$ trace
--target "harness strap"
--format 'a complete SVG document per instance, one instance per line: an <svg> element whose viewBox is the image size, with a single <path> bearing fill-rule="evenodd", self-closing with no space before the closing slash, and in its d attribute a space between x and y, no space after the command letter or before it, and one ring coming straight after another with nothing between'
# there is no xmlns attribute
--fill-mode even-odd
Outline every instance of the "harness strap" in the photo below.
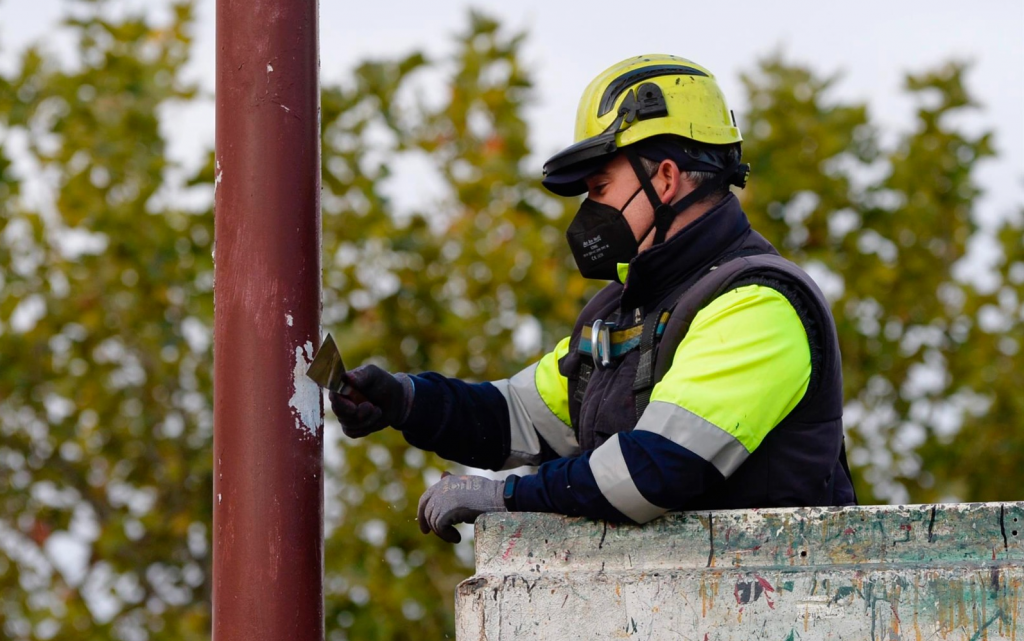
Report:
<svg viewBox="0 0 1024 641"><path fill-rule="evenodd" d="M573 399L579 403L583 402L591 376L594 370L593 366L581 361L579 365L578 375L573 393Z"/></svg>
<svg viewBox="0 0 1024 641"><path fill-rule="evenodd" d="M644 321L640 344L640 357L633 385L635 396L636 413L638 420L648 405L653 387L655 350L659 334L657 330L661 316L668 316L668 311L664 310L660 312L655 311L648 313Z"/></svg>

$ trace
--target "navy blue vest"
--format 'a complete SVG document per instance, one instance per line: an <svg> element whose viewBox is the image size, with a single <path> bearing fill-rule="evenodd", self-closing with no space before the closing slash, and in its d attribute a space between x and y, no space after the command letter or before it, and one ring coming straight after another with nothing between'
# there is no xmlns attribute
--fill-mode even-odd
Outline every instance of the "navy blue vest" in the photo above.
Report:
<svg viewBox="0 0 1024 641"><path fill-rule="evenodd" d="M731 194L680 233L632 260L625 285L611 284L599 292L579 315L570 343L570 351L559 363L561 373L569 378L569 410L583 452L597 448L614 433L633 430L638 420L637 368L641 361L641 349L635 349L614 360L608 368L595 368L589 356L578 350L583 328L600 319L624 328L640 324L651 315L669 309L671 314L660 341L654 344L652 384L662 379L695 314L717 297L740 286L755 284L771 287L786 296L800 317L809 337L812 365L811 382L803 398L729 479L686 509L730 509L764 507L850 505L856 502L843 448L841 359L835 326L828 303L812 279L796 265L780 257L772 245L751 228L735 197Z"/></svg>

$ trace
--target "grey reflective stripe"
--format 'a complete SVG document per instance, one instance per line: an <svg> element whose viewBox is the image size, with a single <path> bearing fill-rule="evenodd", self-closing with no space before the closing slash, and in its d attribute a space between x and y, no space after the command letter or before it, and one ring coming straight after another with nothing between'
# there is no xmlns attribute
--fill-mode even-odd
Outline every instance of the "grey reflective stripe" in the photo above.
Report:
<svg viewBox="0 0 1024 641"><path fill-rule="evenodd" d="M558 455L565 457L579 455L579 446L573 430L554 414L541 397L536 387L535 376L538 364L534 364L507 380L492 382L505 398L508 407L511 433L511 452L502 469L507 469L523 465L535 465L539 463L541 449L539 435Z"/></svg>
<svg viewBox="0 0 1024 641"><path fill-rule="evenodd" d="M540 461L540 441L527 412L517 394L510 390L508 380L502 380L490 383L501 392L505 399L508 407L511 436L511 445L509 458L502 464L502 469L508 469L524 465L538 465Z"/></svg>
<svg viewBox="0 0 1024 641"><path fill-rule="evenodd" d="M623 456L619 439L619 434L615 434L607 441L595 450L590 458L591 471L602 494L614 508L637 523L645 523L667 512L667 508L662 508L647 501L636 487Z"/></svg>
<svg viewBox="0 0 1024 641"><path fill-rule="evenodd" d="M652 401L636 425L635 430L649 431L660 435L696 454L716 467L721 474L727 478L747 459L749 453L743 444L723 429L688 410L672 403L661 401Z"/></svg>
<svg viewBox="0 0 1024 641"><path fill-rule="evenodd" d="M575 434L571 427L554 414L542 398L536 386L536 370L539 364L534 364L518 373L509 380L509 388L519 399L527 411L535 429L554 451L563 457L579 455L579 445Z"/></svg>

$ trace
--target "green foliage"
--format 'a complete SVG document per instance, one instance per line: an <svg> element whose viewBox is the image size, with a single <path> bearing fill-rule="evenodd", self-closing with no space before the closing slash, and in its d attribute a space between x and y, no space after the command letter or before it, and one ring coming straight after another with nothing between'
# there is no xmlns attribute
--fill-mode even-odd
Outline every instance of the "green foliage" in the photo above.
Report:
<svg viewBox="0 0 1024 641"><path fill-rule="evenodd" d="M166 105L197 97L180 75L190 49L191 2L177 2L171 24L155 26L135 17L109 22L103 0L81 3L67 27L79 34L79 67L64 70L40 47L25 52L17 72L0 83L0 355L0 628L8 639L162 639L206 638L210 624L208 559L211 498L212 211L184 212L167 197L169 163L157 116ZM1008 222L989 239L994 269L982 286L967 276L967 248L988 236L975 223L975 164L993 154L990 135L966 136L952 125L957 114L975 108L964 86L965 67L952 65L908 78L907 91L920 105L914 129L886 147L864 105L839 103L829 93L836 81L775 57L768 58L744 79L751 107L744 120L753 178L741 197L755 227L823 282L834 305L844 356L850 437L862 500L1014 499L1024 443L1020 346L1024 247L1017 221ZM372 360L394 370L434 370L481 381L508 377L568 333L592 286L577 275L562 235L576 204L543 192L522 111L532 100L531 74L521 63L522 34L509 34L490 18L472 13L449 59L429 60L421 54L362 63L344 83L323 88L324 326L334 331L350 365ZM393 430L353 443L328 419L325 604L329 639L411 639L453 637L453 587L471 571L465 551L420 534L413 517L418 496L447 464L406 446ZM425 180L434 196L406 204L413 187L396 183L395 174ZM212 193L213 158L189 183ZM61 563L74 540L83 552L78 570Z"/></svg>
<svg viewBox="0 0 1024 641"><path fill-rule="evenodd" d="M79 68L64 70L38 47L25 53L18 76L5 80L3 98L7 140L24 139L23 159L32 175L34 197L28 198L28 177L14 174L5 158L0 251L0 304L2 369L0 373L0 497L3 517L0 532L5 558L0 559L0 622L6 638L102 639L129 638L133 630L149 629L151 639L182 639L204 634L208 626L206 555L211 489L208 329L212 311L211 214L190 215L166 205L159 195L168 163L158 125L158 108L169 101L190 99L195 92L179 79L189 51L192 5L176 4L173 23L157 29L134 17L114 24L101 17L102 3L86 4L67 25L79 38ZM68 530L83 544L80 570L54 571L53 559L67 558ZM185 341L190 328L200 336L194 344Z"/></svg>

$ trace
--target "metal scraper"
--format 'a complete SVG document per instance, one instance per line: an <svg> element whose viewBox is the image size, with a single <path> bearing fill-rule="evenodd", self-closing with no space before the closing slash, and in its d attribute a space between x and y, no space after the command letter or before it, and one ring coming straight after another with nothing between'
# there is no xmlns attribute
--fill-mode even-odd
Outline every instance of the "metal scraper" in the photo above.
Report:
<svg viewBox="0 0 1024 641"><path fill-rule="evenodd" d="M328 333L313 360L307 370L306 375L321 387L337 393L346 393L350 388L344 381L343 376L346 371L341 355L331 334Z"/></svg>

